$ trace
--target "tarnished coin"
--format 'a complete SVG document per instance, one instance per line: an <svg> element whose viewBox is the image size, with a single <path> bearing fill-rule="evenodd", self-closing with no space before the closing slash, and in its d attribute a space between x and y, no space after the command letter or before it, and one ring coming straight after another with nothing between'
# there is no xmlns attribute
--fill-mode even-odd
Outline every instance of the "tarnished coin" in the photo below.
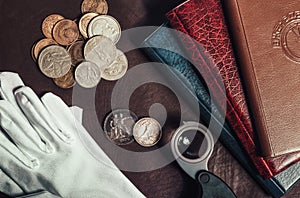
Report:
<svg viewBox="0 0 300 198"><path fill-rule="evenodd" d="M89 23L91 20L92 19L100 14L96 13L87 13L85 14L80 18L79 23L79 30L81 34L82 34L84 38L88 38L87 32L87 28Z"/></svg>
<svg viewBox="0 0 300 198"><path fill-rule="evenodd" d="M52 14L48 16L47 16L42 23L42 31L45 36L45 37L49 38L53 38L52 35L53 28L56 23L61 20L65 18L64 17L58 14Z"/></svg>
<svg viewBox="0 0 300 198"><path fill-rule="evenodd" d="M94 63L97 64L100 69L103 69L107 67L112 64L116 57L116 47L112 41L108 38L104 36L95 36L87 41L84 48L84 58L89 61Z"/></svg>
<svg viewBox="0 0 300 198"><path fill-rule="evenodd" d="M46 47L52 45L57 45L57 42L50 38L44 38L40 40L35 43L32 48L32 56L35 61L36 61L38 57L40 52Z"/></svg>
<svg viewBox="0 0 300 198"><path fill-rule="evenodd" d="M86 61L81 63L77 66L77 67L75 71L75 79L77 83L81 86L85 88L92 88L96 86L97 86L100 81L101 77L101 72L98 66L95 64L91 62Z"/></svg>
<svg viewBox="0 0 300 198"><path fill-rule="evenodd" d="M125 75L128 68L128 61L125 55L122 51L118 50L117 51L116 56L116 60L109 66L105 68L102 72L102 77L103 79L111 81L120 79L121 78Z"/></svg>
<svg viewBox="0 0 300 198"><path fill-rule="evenodd" d="M125 109L120 109L112 111L105 119L104 124L104 131L108 139L118 145L125 145L130 143L134 141L133 134L133 127L138 118L137 117L134 113L129 110Z"/></svg>
<svg viewBox="0 0 300 198"><path fill-rule="evenodd" d="M145 147L149 147L155 145L160 139L162 134L161 131L161 127L159 123L159 122L152 118L148 117L147 118L143 118L141 119L134 125L133 132L134 139L141 145Z"/></svg>
<svg viewBox="0 0 300 198"><path fill-rule="evenodd" d="M71 58L66 49L58 45L52 45L43 49L40 54L38 60L38 64L42 73L51 78L58 78L63 76L70 70L71 66Z"/></svg>
<svg viewBox="0 0 300 198"><path fill-rule="evenodd" d="M63 19L56 23L53 29L53 37L55 41L61 45L62 45L66 46L71 44L77 40L79 36L79 31L77 25L74 21L67 19Z"/></svg>
<svg viewBox="0 0 300 198"><path fill-rule="evenodd" d="M78 64L84 60L83 53L84 41L80 40L78 41L77 41L71 45L68 49L68 51L71 57L72 64L73 66L77 66Z"/></svg>
<svg viewBox="0 0 300 198"><path fill-rule="evenodd" d="M81 5L81 12L84 14L90 12L94 12L100 14L104 14L104 15L108 13L108 5L106 1L107 0L84 0Z"/></svg>
<svg viewBox="0 0 300 198"><path fill-rule="evenodd" d="M107 37L111 39L115 44L119 41L121 34L121 29L120 25L116 19L111 16L107 15L100 15L93 18L88 25L87 31L88 33L88 37L90 38L96 35L102 35Z"/></svg>
<svg viewBox="0 0 300 198"><path fill-rule="evenodd" d="M73 87L76 83L73 75L73 71L72 66L68 73L63 76L62 77L53 79L54 83L59 87L65 89L67 89Z"/></svg>

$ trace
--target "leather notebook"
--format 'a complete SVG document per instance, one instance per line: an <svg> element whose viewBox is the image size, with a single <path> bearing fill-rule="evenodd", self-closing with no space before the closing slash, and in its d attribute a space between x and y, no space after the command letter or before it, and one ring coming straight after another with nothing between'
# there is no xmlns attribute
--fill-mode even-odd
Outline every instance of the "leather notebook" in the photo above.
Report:
<svg viewBox="0 0 300 198"><path fill-rule="evenodd" d="M180 41L172 35L166 25L164 25L156 30L149 38L144 41L143 46L146 53L153 61L162 63L168 66L170 71L174 76L178 75L178 81L182 83L184 87L187 87L182 79L182 75L186 78L194 91L194 92L190 92L192 97L196 98L200 106L201 118L206 124L210 122L210 119L214 119L217 123L221 125L222 129L221 135L219 139L222 143L240 163L243 167L260 185L264 190L274 197L280 197L288 191L300 178L300 162L293 165L275 176L265 180L259 173L245 150L236 136L236 134L229 126L225 121L225 123L219 122L221 115L218 109L211 101L211 99L201 78L191 63L181 56L177 52L181 52ZM164 49L154 47L156 46L164 46ZM191 94L195 93L195 95Z"/></svg>
<svg viewBox="0 0 300 198"><path fill-rule="evenodd" d="M234 131L261 175L265 178L269 178L281 172L291 165L300 160L300 153L296 153L292 155L285 155L271 159L265 159L260 155L259 148L256 137L257 133L253 130L252 123L250 118L242 84L232 48L231 43L220 0L189 0L167 13L170 24L173 28L189 35L199 43L210 54L215 64L208 64L199 57L203 57L201 50L190 41L186 39L181 40L182 46L187 50L192 51L191 55L191 59L196 63L195 67L199 69L202 75L206 75L209 80L206 84L212 90L212 96L216 98L217 103L219 98L213 94L221 92L217 81L213 81L216 73L220 73L226 90L227 104L226 118L229 124Z"/></svg>
<svg viewBox="0 0 300 198"><path fill-rule="evenodd" d="M277 0L273 1L269 0L254 0L250 1L244 0L227 0L222 2L225 7L232 35L236 50L241 72L243 78L249 105L264 157L273 157L295 152L300 151L300 56L300 47L299 43L300 39L300 1L294 0L289 0L283 1Z"/></svg>

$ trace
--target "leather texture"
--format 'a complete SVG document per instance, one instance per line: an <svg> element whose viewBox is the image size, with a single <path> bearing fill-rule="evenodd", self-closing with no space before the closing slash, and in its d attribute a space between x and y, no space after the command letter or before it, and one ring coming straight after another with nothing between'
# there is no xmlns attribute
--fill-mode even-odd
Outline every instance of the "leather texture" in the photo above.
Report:
<svg viewBox="0 0 300 198"><path fill-rule="evenodd" d="M223 1L226 8L228 19L232 24L232 33L238 57L241 67L242 75L245 80L245 85L254 120L255 127L257 128L259 138L263 153L267 157L273 157L289 153L300 151L300 133L298 132L300 125L299 119L300 115L299 106L300 100L299 87L300 83L299 74L299 34L299 11L300 1L262 1L256 0L251 2L244 0Z"/></svg>
<svg viewBox="0 0 300 198"><path fill-rule="evenodd" d="M204 122L208 123L212 119L220 120L221 115L217 107L212 103L209 95L201 78L197 73L193 65L181 56L178 54L182 54L180 44L179 38L175 38L169 30L168 24L165 24L144 41L143 46L146 53L152 60L166 65L170 68L170 72L177 76L179 81L181 81L180 76L184 76L188 81L196 96L191 96L197 98L201 111L201 117ZM223 128L219 139L222 143L240 163L243 167L261 186L266 191L274 197L280 197L285 193L299 180L300 176L299 170L300 168L300 163L297 163L286 170L283 171L276 176L265 180L258 172L242 145L240 143L235 133L226 122L223 124L219 122ZM165 49L155 48L157 45L165 46Z"/></svg>
<svg viewBox="0 0 300 198"><path fill-rule="evenodd" d="M219 74L221 75L226 91L227 101L227 107L226 118L230 126L232 127L260 173L264 178L269 178L279 173L300 160L300 153L296 153L292 155L285 155L270 159L266 159L261 156L257 140L257 134L252 125L238 69L235 59L232 46L224 16L222 6L220 0L190 0L167 13L167 17L170 21L171 26L175 29L190 35L194 39L210 54L215 64L207 64L201 60L202 53L201 50L193 45L191 41L183 40L184 48L192 52L191 57L197 65L195 65L200 71L202 75L207 75L207 79L212 79L206 82L217 102L219 95L220 89L218 83L214 81L214 75Z"/></svg>

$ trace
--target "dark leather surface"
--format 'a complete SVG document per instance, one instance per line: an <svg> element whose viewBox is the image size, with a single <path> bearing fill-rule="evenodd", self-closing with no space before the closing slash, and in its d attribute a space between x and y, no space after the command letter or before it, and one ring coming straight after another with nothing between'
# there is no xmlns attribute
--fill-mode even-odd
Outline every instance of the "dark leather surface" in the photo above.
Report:
<svg viewBox="0 0 300 198"><path fill-rule="evenodd" d="M214 60L215 65L203 67L203 63L199 57L202 54L190 46L185 46L188 50L193 51L192 55L199 70L209 77L212 81L208 82L208 86L215 90L218 93L220 89L214 81L214 72L220 73L225 87L228 100L227 101L227 113L226 117L229 123L236 132L237 135L254 162L261 175L267 178L274 176L294 163L300 160L300 153L296 153L291 155L285 155L271 159L265 159L260 156L260 152L257 140L257 132L253 129L239 73L238 67L236 63L231 42L226 25L222 7L220 0L191 0L186 3L173 10L167 14L170 23L174 28L183 32L187 33L204 47Z"/></svg>
<svg viewBox="0 0 300 198"><path fill-rule="evenodd" d="M151 59L151 60L163 63L169 67L171 73L177 76L177 80L183 84L188 84L184 81L188 81L191 91L195 96L192 95L185 98L194 97L198 101L201 108L201 117L203 122L207 125L212 119L221 120L221 115L217 107L211 102L211 98L208 93L201 78L197 73L193 65L180 55L184 54L180 46L181 40L177 35L173 34L167 23L158 28L150 37L146 39L142 46L148 47L144 49ZM248 154L240 143L234 131L229 126L227 123L217 122L223 128L219 140L240 163L249 174L270 194L275 197L280 197L289 190L291 186L299 180L299 173L300 163L297 163L286 170L283 171L276 176L265 180L259 174ZM182 76L184 76L185 80L182 80Z"/></svg>
<svg viewBox="0 0 300 198"><path fill-rule="evenodd" d="M80 15L80 8L81 0L67 0L63 1L55 0L48 1L44 0L33 0L29 1L15 0L8 1L0 0L1 15L0 22L1 27L0 36L0 44L1 48L0 59L0 70L18 72L26 84L31 87L39 94L50 91L60 96L70 105L72 104L72 90L63 90L55 86L51 80L42 75L37 66L32 60L30 55L31 47L35 41L43 37L40 29L42 20L48 15L54 13L59 13L63 15L67 18L73 19ZM140 173L125 172L129 179L148 197L192 197L196 192L196 185L194 181L187 176L183 172L175 162L158 170ZM173 1L147 0L109 0L109 14L116 17L119 21L123 29L145 25L160 25L164 20L164 14L182 1L177 0ZM226 150L218 143L215 148L209 167L211 171L222 178L231 186L238 197L253 197L254 192L259 197L268 197ZM150 84L141 87L132 95L131 108L138 116L144 116L148 114L148 110L151 104L158 102L163 103L170 114L169 119L164 130L163 140L168 140L168 135L178 124L178 119L177 115L179 114L178 101L172 92L165 87L154 84ZM102 123L105 116L110 110L110 98L115 82L110 82L102 81L97 89L96 96L96 106L99 123ZM128 56L130 67L148 61L141 51L134 51L127 54ZM90 110L85 108L84 119L84 124L89 130L96 140L99 132L90 124ZM299 197L300 192L299 189L300 184L297 184L285 197ZM133 150L148 151L134 143L125 148Z"/></svg>

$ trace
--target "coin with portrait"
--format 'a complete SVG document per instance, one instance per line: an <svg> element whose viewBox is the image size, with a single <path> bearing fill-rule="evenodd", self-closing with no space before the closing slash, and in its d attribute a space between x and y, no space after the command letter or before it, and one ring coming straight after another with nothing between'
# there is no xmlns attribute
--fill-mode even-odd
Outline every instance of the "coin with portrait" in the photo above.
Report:
<svg viewBox="0 0 300 198"><path fill-rule="evenodd" d="M81 5L81 12L84 14L90 12L94 12L100 14L104 14L104 15L108 13L108 5L106 0L83 0L83 1Z"/></svg>
<svg viewBox="0 0 300 198"><path fill-rule="evenodd" d="M63 19L64 19L64 17L58 14L52 14L48 16L43 20L42 25L42 31L45 36L45 37L49 38L53 38L52 33L54 25L59 21Z"/></svg>
<svg viewBox="0 0 300 198"><path fill-rule="evenodd" d="M76 41L79 37L79 32L77 24L73 21L68 19L63 19L56 23L53 29L53 37L55 41L61 45L66 46L71 44Z"/></svg>
<svg viewBox="0 0 300 198"><path fill-rule="evenodd" d="M119 40L121 36L121 28L119 23L114 17L107 15L100 15L93 18L88 25L87 31L88 35L89 39L90 38L97 35L101 35L105 36L109 38L116 44Z"/></svg>

